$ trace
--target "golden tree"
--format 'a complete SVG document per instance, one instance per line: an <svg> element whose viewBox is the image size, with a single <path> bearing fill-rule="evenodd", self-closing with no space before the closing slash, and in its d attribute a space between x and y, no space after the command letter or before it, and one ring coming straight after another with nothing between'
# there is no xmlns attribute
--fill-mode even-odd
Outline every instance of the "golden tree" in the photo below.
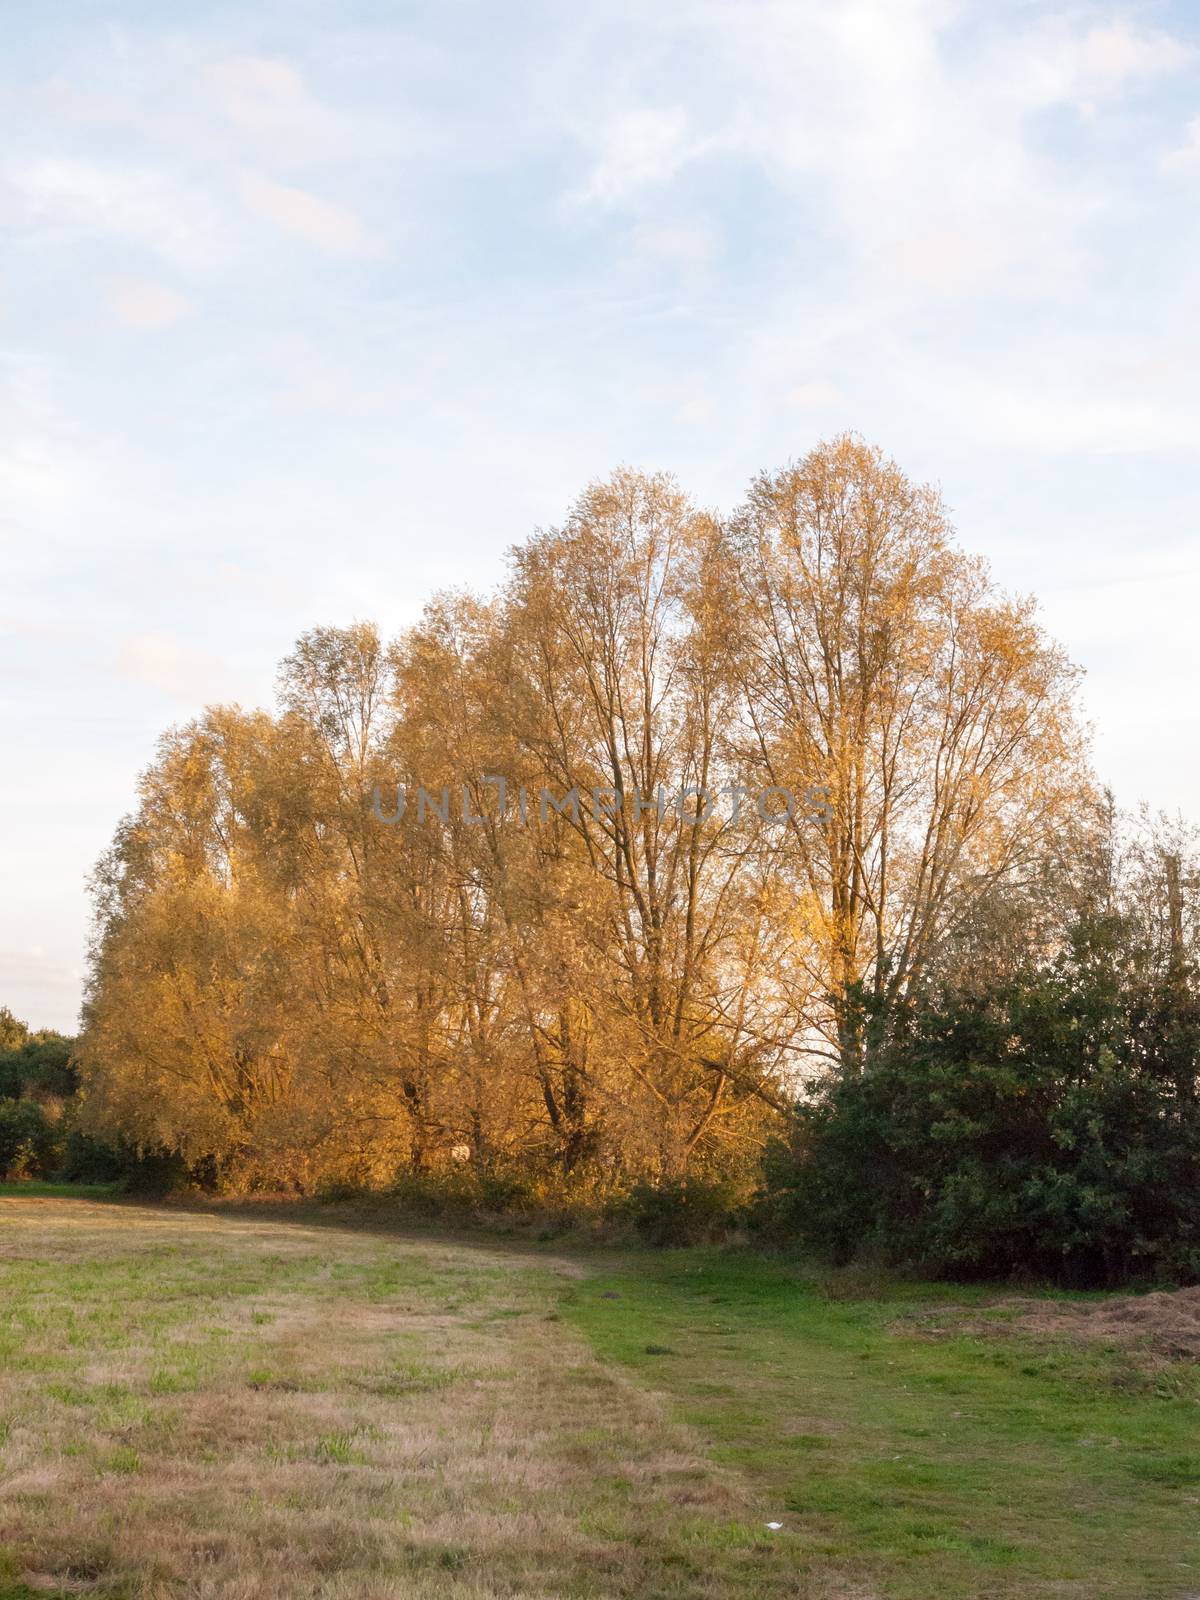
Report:
<svg viewBox="0 0 1200 1600"><path fill-rule="evenodd" d="M1032 602L999 593L983 564L957 550L940 498L855 438L843 437L753 484L746 505L728 522L697 509L671 479L625 471L588 488L563 522L514 550L510 579L494 600L444 595L389 649L369 624L308 632L282 666L276 715L218 708L164 738L131 817L96 873L98 929L82 1059L92 1122L260 1182L380 1181L466 1155L478 1171L501 1164L608 1185L692 1169L746 1170L813 1055L853 1070L865 1059L865 1010L892 1006L937 959L964 959L972 928L1008 929L1021 904L1044 908L1068 876L1052 866L1055 848L1094 806L1073 705L1075 672L1038 626Z"/></svg>
<svg viewBox="0 0 1200 1600"><path fill-rule="evenodd" d="M859 1061L863 1043L857 993L863 985L878 1003L900 996L952 928L965 922L994 885L1033 868L1055 833L1090 790L1073 703L1077 672L1037 625L1034 601L1001 594L983 562L957 550L939 494L909 481L895 464L853 436L842 436L780 472L760 475L732 525L740 606L747 759L764 781L796 790L816 782L828 789L830 815L819 829L802 816L789 824L796 893L795 955L801 1003L843 1067Z"/></svg>

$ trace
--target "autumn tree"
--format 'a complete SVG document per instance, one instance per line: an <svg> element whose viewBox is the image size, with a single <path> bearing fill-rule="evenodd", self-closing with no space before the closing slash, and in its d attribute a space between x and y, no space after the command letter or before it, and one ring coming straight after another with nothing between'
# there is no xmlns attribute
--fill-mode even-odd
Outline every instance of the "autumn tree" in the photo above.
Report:
<svg viewBox="0 0 1200 1600"><path fill-rule="evenodd" d="M663 1172L679 1171L706 1137L752 1127L761 1105L775 1103L793 1021L773 1010L763 972L772 934L767 913L775 847L756 814L736 825L728 813L707 815L717 794L734 776L724 730L735 719L739 693L722 610L724 550L720 525L696 509L670 479L624 472L587 490L562 528L539 535L517 551L504 607L514 658L507 716L554 798L555 829L570 828L574 858L584 867L576 913L591 949L579 986L601 1054L624 1068L608 1111L619 1116L630 1144L649 1134L650 1156ZM550 824L550 807L539 799L537 826Z"/></svg>
<svg viewBox="0 0 1200 1600"><path fill-rule="evenodd" d="M1038 625L1034 600L1008 597L996 587L984 562L957 549L944 505L934 488L912 484L894 463L853 436L843 436L778 472L761 474L731 525L743 648L739 654L747 732L745 756L762 781L796 790L816 782L828 788L831 814L824 828L789 822L797 917L794 984L809 1022L843 1068L862 1061L862 1010L856 999L864 985L876 1005L899 997L954 929L968 924L995 886L1037 872L1059 831L1090 795L1074 701L1077 672Z"/></svg>
<svg viewBox="0 0 1200 1600"><path fill-rule="evenodd" d="M747 504L730 520L697 508L670 478L623 471L586 489L560 526L537 533L512 553L509 578L495 596L442 595L390 646L366 623L307 632L282 665L274 713L218 707L164 737L130 816L96 873L97 934L80 1066L92 1126L215 1163L230 1182L383 1182L466 1158L476 1173L518 1168L551 1181L614 1187L703 1169L747 1172L813 1059L855 1069L866 1051L865 1019L897 1003L923 975L1053 930L1057 905L1082 882L1090 796L1072 704L1075 672L1039 629L1032 602L1003 596L982 564L958 551L939 497L857 440L845 437L754 483ZM1189 865L1161 846L1170 949L1191 931L1169 908Z"/></svg>

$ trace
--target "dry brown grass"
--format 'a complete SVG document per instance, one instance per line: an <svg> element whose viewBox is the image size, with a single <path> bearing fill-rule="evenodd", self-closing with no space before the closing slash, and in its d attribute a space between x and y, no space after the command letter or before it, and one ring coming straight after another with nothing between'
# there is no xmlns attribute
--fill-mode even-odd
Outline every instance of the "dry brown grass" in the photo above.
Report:
<svg viewBox="0 0 1200 1600"><path fill-rule="evenodd" d="M968 1332L986 1335L1022 1334L1045 1340L1097 1344L1146 1358L1145 1365L1159 1360L1200 1362L1200 1288L1191 1288L1077 1301L1007 1297L993 1302L982 1315L977 1308L941 1307L914 1320L931 1336Z"/></svg>
<svg viewBox="0 0 1200 1600"><path fill-rule="evenodd" d="M0 1600L29 1591L205 1600L380 1599L414 1594L459 1597L804 1594L734 1476L713 1466L655 1397L594 1356L553 1309L571 1264L502 1251L283 1223L54 1199L0 1199L0 1551Z"/></svg>

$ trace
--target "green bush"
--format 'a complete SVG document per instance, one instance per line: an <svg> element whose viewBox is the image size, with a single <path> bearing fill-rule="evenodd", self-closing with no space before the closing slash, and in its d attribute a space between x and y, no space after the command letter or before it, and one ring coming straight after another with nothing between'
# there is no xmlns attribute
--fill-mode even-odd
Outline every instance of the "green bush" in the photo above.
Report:
<svg viewBox="0 0 1200 1600"><path fill-rule="evenodd" d="M683 1178L652 1185L639 1185L632 1192L626 1207L639 1237L646 1243L656 1247L674 1247L713 1241L720 1238L730 1227L737 1198L729 1184L699 1178Z"/></svg>
<svg viewBox="0 0 1200 1600"><path fill-rule="evenodd" d="M462 1216L501 1215L522 1216L541 1209L549 1200L534 1175L501 1165L481 1169L472 1163L417 1172L405 1171L397 1176L388 1190L388 1195L406 1209L422 1215L436 1216L443 1213Z"/></svg>
<svg viewBox="0 0 1200 1600"><path fill-rule="evenodd" d="M126 1193L147 1198L160 1198L169 1194L197 1188L212 1190L215 1186L213 1164L209 1160L190 1167L179 1152L165 1149L139 1149L123 1145L118 1147L123 1161L121 1184Z"/></svg>
<svg viewBox="0 0 1200 1600"><path fill-rule="evenodd" d="M1069 950L1047 970L1028 970L999 987L916 997L890 1024L862 1070L835 1077L798 1110L789 1141L771 1150L753 1220L773 1237L795 1238L840 1262L862 1254L945 1274L986 1276L1034 1274L1079 1287L1158 1279L1200 1280L1200 1104L1195 1090L1200 1028L1195 992L1175 973L1155 978L1122 946L1119 927L1099 922L1077 929Z"/></svg>
<svg viewBox="0 0 1200 1600"><path fill-rule="evenodd" d="M27 1038L18 1045L0 1052L0 1098L16 1099L29 1096L51 1096L66 1100L74 1095L78 1087L78 1079L72 1060L74 1041L64 1036L48 1031Z"/></svg>
<svg viewBox="0 0 1200 1600"><path fill-rule="evenodd" d="M325 1205L344 1204L362 1200L368 1192L360 1185L345 1181L335 1181L324 1186L317 1191L314 1198L318 1204Z"/></svg>
<svg viewBox="0 0 1200 1600"><path fill-rule="evenodd" d="M0 1181L16 1176L42 1178L50 1176L57 1166L62 1151L57 1131L48 1121L42 1109L32 1100L0 1100Z"/></svg>
<svg viewBox="0 0 1200 1600"><path fill-rule="evenodd" d="M54 1175L64 1182L85 1184L118 1183L125 1192L148 1198L160 1198L170 1193L196 1187L210 1188L214 1187L211 1163L203 1163L190 1167L178 1153L165 1150L141 1149L123 1139L110 1143L73 1127L66 1135L59 1169Z"/></svg>

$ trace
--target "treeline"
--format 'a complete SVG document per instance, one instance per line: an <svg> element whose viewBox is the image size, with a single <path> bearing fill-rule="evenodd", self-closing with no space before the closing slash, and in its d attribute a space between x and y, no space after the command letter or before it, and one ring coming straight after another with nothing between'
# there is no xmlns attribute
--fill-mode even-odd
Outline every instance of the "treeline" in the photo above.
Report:
<svg viewBox="0 0 1200 1600"><path fill-rule="evenodd" d="M901 1048L913 1004L952 977L975 983L1056 961L1096 892L1096 862L1113 830L1091 778L1074 700L1078 674L1038 625L1032 600L1008 597L956 542L938 495L852 436L753 481L745 503L728 517L697 508L670 479L623 472L586 490L565 521L518 546L497 595L443 594L390 646L367 624L308 633L282 665L275 714L221 707L164 736L138 802L95 874L97 928L80 1061L90 1128L177 1154L224 1185L290 1187L488 1182L595 1200L627 1192L751 1195L769 1149L822 1084L863 1083Z"/></svg>
<svg viewBox="0 0 1200 1600"><path fill-rule="evenodd" d="M69 1125L63 1110L76 1094L77 1080L71 1061L73 1040L49 1029L33 1032L6 1007L0 1007L0 1182L15 1176L48 1177L63 1165Z"/></svg>
<svg viewBox="0 0 1200 1600"><path fill-rule="evenodd" d="M199 1182L211 1186L215 1173L210 1165L189 1166L176 1148L136 1142L114 1127L99 1133L87 1124L76 1065L77 1039L52 1029L33 1030L6 1007L0 1007L0 1183L34 1181L107 1186L116 1191L158 1197Z"/></svg>

